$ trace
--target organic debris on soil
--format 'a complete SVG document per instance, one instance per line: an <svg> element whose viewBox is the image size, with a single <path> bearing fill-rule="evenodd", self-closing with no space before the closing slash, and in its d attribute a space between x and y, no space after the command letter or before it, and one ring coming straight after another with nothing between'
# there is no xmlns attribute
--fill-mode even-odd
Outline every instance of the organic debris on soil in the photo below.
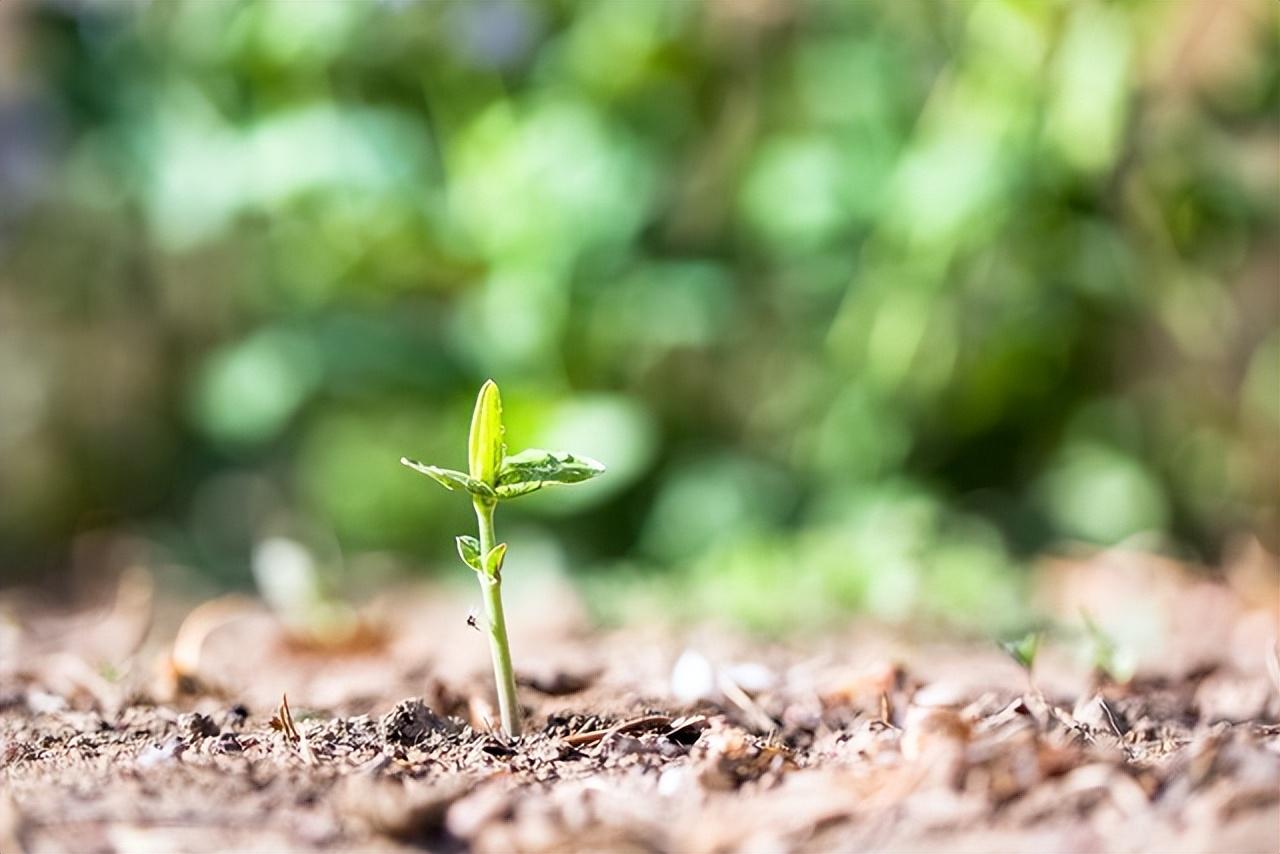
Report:
<svg viewBox="0 0 1280 854"><path fill-rule="evenodd" d="M530 727L521 739L505 739L494 725L482 657L451 675L454 645L474 641L459 616L427 646L362 650L352 661L301 654L271 642L272 623L263 616L234 630L240 657L212 650L201 663L201 683L223 687L159 700L159 687L140 669L103 685L35 643L13 645L27 654L5 661L0 712L0 851L438 850L491 852L589 850L661 852L782 851L1280 851L1280 688L1267 673L1276 648L1199 650L1179 673L1170 663L1120 684L1049 657L1031 680L993 645L902 641L869 634L828 636L786 648L705 632L682 638L635 629L586 636L584 625L517 624L531 654L521 682ZM1230 626L1205 626L1206 638L1224 631L1246 646L1276 629L1275 612L1238 603L1218 613ZM249 648L261 650L260 660L242 660ZM452 602L442 613L467 613Z"/></svg>

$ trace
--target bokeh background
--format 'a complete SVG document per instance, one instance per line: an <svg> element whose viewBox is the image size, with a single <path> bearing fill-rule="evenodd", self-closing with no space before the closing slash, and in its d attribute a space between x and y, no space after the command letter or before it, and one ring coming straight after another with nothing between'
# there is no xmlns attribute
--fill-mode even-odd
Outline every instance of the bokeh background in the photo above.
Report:
<svg viewBox="0 0 1280 854"><path fill-rule="evenodd" d="M1280 6L1271 0L1019 0L478 2L165 0L118 2L0 1L0 580L54 584L141 552L169 585L202 592L312 581L320 596L355 596L418 572L471 583L453 553L453 536L472 527L468 502L397 465L401 455L463 468L469 408L484 377L502 384L511 443L583 451L609 464L605 479L503 505L498 532L511 543L508 577L570 577L606 618L640 606L773 628L864 611L889 619L936 617L990 628L1024 618L1023 569L1047 552L1123 544L1217 567L1244 541L1280 548Z"/></svg>

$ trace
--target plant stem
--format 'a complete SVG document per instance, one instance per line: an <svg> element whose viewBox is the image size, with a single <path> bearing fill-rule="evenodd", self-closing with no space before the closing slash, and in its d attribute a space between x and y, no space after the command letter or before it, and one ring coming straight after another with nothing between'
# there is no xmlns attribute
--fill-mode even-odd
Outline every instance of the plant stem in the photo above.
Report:
<svg viewBox="0 0 1280 854"><path fill-rule="evenodd" d="M482 590L490 638L490 645L502 726L508 737L520 736L522 730L520 709L516 694L515 676L510 650L501 595L501 573L496 571L492 576L484 571L477 573ZM478 498L473 502L478 522L480 551L482 564L495 544L493 516L497 505L493 502Z"/></svg>

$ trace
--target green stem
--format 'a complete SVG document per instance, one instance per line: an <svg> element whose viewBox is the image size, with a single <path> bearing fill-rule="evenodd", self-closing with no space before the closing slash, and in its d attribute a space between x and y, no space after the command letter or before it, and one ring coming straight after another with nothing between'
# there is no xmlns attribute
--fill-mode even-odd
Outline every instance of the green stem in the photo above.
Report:
<svg viewBox="0 0 1280 854"><path fill-rule="evenodd" d="M477 574L482 589L490 638L490 647L502 726L509 738L519 736L522 730L520 710L516 694L515 676L510 650L501 595L501 573L496 571L492 576L482 571ZM479 542L482 565L495 543L493 516L496 506L494 502L478 498L474 502L479 529Z"/></svg>

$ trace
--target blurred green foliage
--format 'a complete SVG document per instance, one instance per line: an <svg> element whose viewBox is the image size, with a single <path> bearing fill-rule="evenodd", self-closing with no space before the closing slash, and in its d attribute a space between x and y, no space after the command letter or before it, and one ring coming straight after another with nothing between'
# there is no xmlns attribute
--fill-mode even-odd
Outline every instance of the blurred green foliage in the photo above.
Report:
<svg viewBox="0 0 1280 854"><path fill-rule="evenodd" d="M1067 539L1109 544L1142 534L1212 561L1231 534L1255 532L1275 551L1279 520L1280 350L1277 5L1269 0L1027 0L808 2L803 0L374 2L29 2L0 8L0 573L14 579L61 566L78 533L104 528L133 532L221 584L247 583L254 544L284 531L312 545L354 587L371 561L447 566L467 509L397 465L402 454L465 467L461 436L478 381L493 375L506 391L509 436L518 446L570 447L606 462L609 477L513 510L535 564L571 570L606 601L727 614L761 625L823 619L860 607L891 618L937 613L992 625L1018 610L1018 563Z"/></svg>

